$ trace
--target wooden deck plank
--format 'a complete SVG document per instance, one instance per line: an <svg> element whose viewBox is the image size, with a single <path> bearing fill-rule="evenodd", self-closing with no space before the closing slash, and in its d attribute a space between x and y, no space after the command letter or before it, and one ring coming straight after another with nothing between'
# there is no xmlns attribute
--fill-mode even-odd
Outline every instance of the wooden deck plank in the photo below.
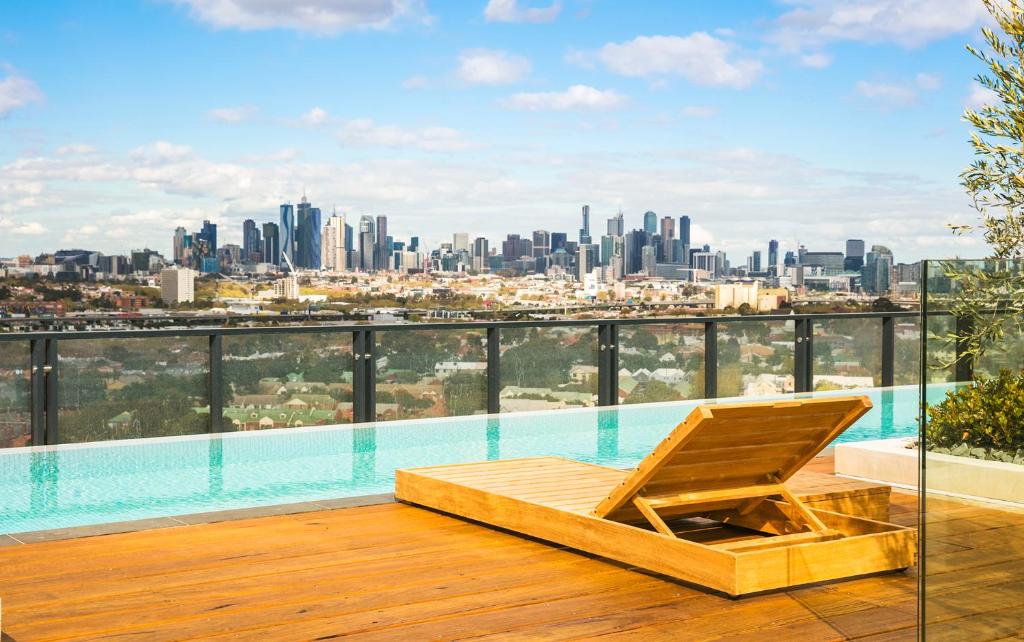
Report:
<svg viewBox="0 0 1024 642"><path fill-rule="evenodd" d="M347 635L361 639L594 639L679 640L682 633L702 639L914 640L916 575L882 575L733 600L511 534L400 504L386 505L208 524L0 548L0 596L4 601L4 642L108 637L127 640L228 639L298 640ZM1019 602L1024 573L1016 545L1006 546L1022 516L982 508L936 502L936 525L942 525L942 540L963 543L938 554L946 571L928 576L932 590L946 593L951 614L958 600L983 595L999 612L988 630L978 614L946 619L935 633L994 639L1022 617L1011 607ZM896 492L891 496L893 521L912 525L916 517L916 497ZM830 473L830 459L814 460L791 484L794 489L801 475ZM832 477L834 488L857 488L859 483Z"/></svg>

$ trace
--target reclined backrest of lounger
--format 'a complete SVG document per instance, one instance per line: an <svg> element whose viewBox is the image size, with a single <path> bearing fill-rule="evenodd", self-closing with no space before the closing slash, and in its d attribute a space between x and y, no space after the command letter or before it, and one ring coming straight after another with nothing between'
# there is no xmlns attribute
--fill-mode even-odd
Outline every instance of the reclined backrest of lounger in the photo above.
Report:
<svg viewBox="0 0 1024 642"><path fill-rule="evenodd" d="M658 526L650 511L658 511L664 516L694 514L726 509L737 509L765 497L789 493L781 485L872 407L870 400L862 395L768 402L732 403L697 406L594 510L594 515L618 521L630 521L642 516Z"/></svg>

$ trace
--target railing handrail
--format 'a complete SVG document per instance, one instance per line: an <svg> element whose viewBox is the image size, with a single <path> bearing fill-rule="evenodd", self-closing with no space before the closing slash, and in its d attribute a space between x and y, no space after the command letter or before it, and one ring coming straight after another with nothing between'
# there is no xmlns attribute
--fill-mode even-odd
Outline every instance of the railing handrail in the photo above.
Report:
<svg viewBox="0 0 1024 642"><path fill-rule="evenodd" d="M921 311L868 311L864 312L795 313L785 314L535 320L385 323L359 322L320 325L226 326L203 327L33 331L0 333L0 342L27 342L31 364L30 387L32 444L59 444L59 345L65 341L200 337L208 340L206 397L210 408L209 432L221 432L224 408L224 337L262 335L351 334L353 389L353 421L359 423L376 420L377 352L377 333L420 331L479 331L486 336L486 411L500 413L501 373L501 331L524 328L591 328L594 333L597 367L597 404L608 407L619 404L619 328L629 326L692 326L704 336L704 398L718 397L718 340L720 326L759 323L792 323L793 376L795 393L814 390L814 324L833 320L880 319L881 363L880 382L885 388L894 384L896 319L921 318ZM950 315L948 311L937 311L926 315Z"/></svg>
<svg viewBox="0 0 1024 642"><path fill-rule="evenodd" d="M722 323L761 322L782 322L808 319L815 320L873 318L920 318L920 311L899 311L883 312L869 311L844 313L837 312L752 315L699 315L676 317L611 318L534 320L381 323L367 321L313 325L215 326L176 328L129 328L90 330L57 330L0 332L0 341L19 341L45 339L62 339L66 340L89 339L195 336L295 333L337 333L365 331L440 330L463 330L495 328L564 327L593 326L602 324L629 325L674 325L701 324L711 321ZM948 312L936 311L933 315L949 314Z"/></svg>

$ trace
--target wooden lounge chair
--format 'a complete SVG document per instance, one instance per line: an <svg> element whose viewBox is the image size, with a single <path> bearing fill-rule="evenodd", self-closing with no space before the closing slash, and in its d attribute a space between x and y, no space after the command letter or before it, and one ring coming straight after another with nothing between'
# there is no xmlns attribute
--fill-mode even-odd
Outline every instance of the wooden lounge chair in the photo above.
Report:
<svg viewBox="0 0 1024 642"><path fill-rule="evenodd" d="M784 483L872 406L866 397L833 397L801 400L699 406L630 472L553 457L546 457L397 470L395 498L560 544L735 596L803 584L908 568L915 563L916 530L867 518L809 507Z"/></svg>

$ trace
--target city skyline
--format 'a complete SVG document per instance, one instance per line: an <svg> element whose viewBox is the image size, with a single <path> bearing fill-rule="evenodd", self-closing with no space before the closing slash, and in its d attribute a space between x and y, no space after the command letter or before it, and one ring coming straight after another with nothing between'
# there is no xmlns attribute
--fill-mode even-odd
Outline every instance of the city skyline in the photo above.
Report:
<svg viewBox="0 0 1024 642"><path fill-rule="evenodd" d="M434 246L456 230L498 241L514 219L522 234L537 228L578 230L577 203L590 203L592 234L620 209L634 219L646 211L694 217L693 243L709 243L739 257L763 249L747 230L766 226L785 247L841 248L847 237L881 236L907 261L935 255L983 255L980 238L956 239L945 224L976 221L956 175L971 160L961 111L987 98L971 79L979 69L962 47L975 41L984 8L951 0L872 0L870 12L862 0L786 0L711 7L648 3L632 8L587 2L369 2L348 13L323 0L129 2L113 17L85 2L66 1L5 7L0 47L0 257L78 244L111 253L164 243L178 225L195 230L204 219L220 225L234 244L243 219L266 220L266 213L306 190L319 195L322 210L390 218L394 237L420 236Z"/></svg>

